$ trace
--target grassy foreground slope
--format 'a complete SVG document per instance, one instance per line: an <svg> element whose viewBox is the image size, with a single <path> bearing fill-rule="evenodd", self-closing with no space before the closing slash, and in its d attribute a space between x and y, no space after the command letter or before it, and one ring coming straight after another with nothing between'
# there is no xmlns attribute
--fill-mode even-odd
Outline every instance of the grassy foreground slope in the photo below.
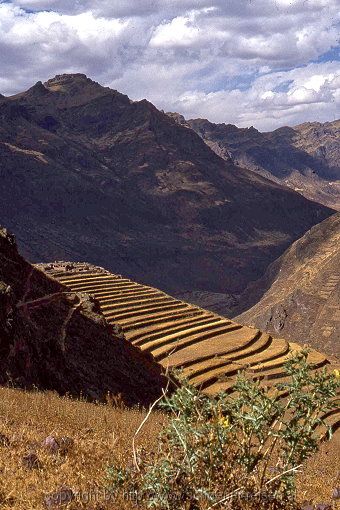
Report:
<svg viewBox="0 0 340 510"><path fill-rule="evenodd" d="M70 510L111 510L115 508L122 510L131 510L136 508L135 503L127 500L105 501L105 488L108 484L107 476L107 468L115 459L128 467L132 458L132 438L145 415L143 411L114 408L108 406L62 398L51 392L25 392L18 390L0 388L0 433L8 439L8 445L0 444L0 504L2 510L46 510L47 495L57 495L62 487L73 492L75 498L69 505L61 506ZM330 501L332 490L338 485L337 472L340 461L339 435L335 435L331 443L323 444L319 453L307 462L298 480L298 498L301 502L307 499L317 503ZM166 422L167 416L154 411L138 437L138 447L144 448L146 453L156 449L158 434ZM54 452L41 445L48 436L58 438L69 437L73 442L66 452ZM29 469L23 463L24 456L34 452L40 463L39 468Z"/></svg>
<svg viewBox="0 0 340 510"><path fill-rule="evenodd" d="M107 405L91 403L63 398L52 392L28 392L0 387L0 509L5 510L46 510L46 495L57 493L62 487L80 492L69 508L104 509L115 508L117 501L105 503L104 490L108 483L106 478L108 465L112 463L113 457L127 460L130 455L132 437L145 415L144 411L113 408ZM154 413L139 437L139 445L149 449L155 448L157 436L166 417ZM52 450L41 445L47 437L52 437L60 442L61 438L68 438L73 441L66 451ZM38 457L39 465L32 469L25 464L24 457L34 453ZM136 507L122 502L118 507L123 510Z"/></svg>

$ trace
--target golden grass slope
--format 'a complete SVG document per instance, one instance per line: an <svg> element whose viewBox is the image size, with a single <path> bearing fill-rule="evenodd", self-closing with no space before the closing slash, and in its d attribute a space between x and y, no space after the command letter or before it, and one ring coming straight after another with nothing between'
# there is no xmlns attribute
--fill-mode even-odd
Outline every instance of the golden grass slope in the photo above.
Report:
<svg viewBox="0 0 340 510"><path fill-rule="evenodd" d="M106 501L104 489L108 486L107 467L115 461L121 465L128 466L132 459L132 438L147 412L136 409L112 408L107 405L90 403L62 398L51 392L28 392L0 387L0 433L9 438L9 444L5 446L0 444L0 506L2 510L47 510L44 500L46 495L58 492L62 486L72 489L75 495L74 501L61 507L71 510L131 510L136 508L135 502L122 499L115 501ZM330 501L332 491L338 484L337 473L340 460L339 435L336 435L332 443L323 443L320 452L306 463L298 481L298 499L302 501L307 499L317 503ZM159 435L167 420L166 416L158 412L153 412L138 437L137 446L143 448L146 455L156 449ZM52 454L41 446L45 438L52 435L57 438L66 437L71 438L74 443L66 454ZM22 458L30 452L35 452L41 464L39 469L29 469L23 465Z"/></svg>
<svg viewBox="0 0 340 510"><path fill-rule="evenodd" d="M105 488L108 484L107 475L107 467L113 463L113 459L126 464L131 452L131 443L133 435L146 414L143 410L113 408L103 404L93 404L83 401L62 398L51 392L28 392L0 387L0 433L10 440L7 446L0 443L0 510L47 510L44 499L46 495L58 492L61 487L71 488L77 494L70 506L61 506L77 510L83 508L94 510L114 508L116 503L121 510L136 508L133 504L115 501L105 502ZM156 447L157 436L165 420L165 416L155 412L147 422L139 437L138 445L151 450ZM58 439L65 437L72 439L73 445L66 454L52 453L41 445L47 436L52 436ZM40 463L39 469L29 469L23 463L23 456L35 452Z"/></svg>

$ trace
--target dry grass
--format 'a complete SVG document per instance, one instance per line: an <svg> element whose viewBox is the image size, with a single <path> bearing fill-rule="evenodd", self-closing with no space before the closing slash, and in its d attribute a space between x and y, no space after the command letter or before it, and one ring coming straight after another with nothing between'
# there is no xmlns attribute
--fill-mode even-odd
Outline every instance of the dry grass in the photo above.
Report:
<svg viewBox="0 0 340 510"><path fill-rule="evenodd" d="M113 408L107 405L99 405L59 397L54 393L26 392L12 389L0 388L0 432L10 439L10 446L0 446L0 508L6 510L35 510L46 509L43 497L65 485L83 494L81 503L80 496L68 506L62 508L95 510L93 509L110 509L129 510L136 507L134 503L126 501L105 502L103 488L107 486L106 469L114 459L125 465L132 462L132 439L136 430L146 414L143 410ZM299 499L317 502L330 501L330 496L333 488L339 485L340 446L338 434L331 443L325 443L318 454L308 462L299 478ZM166 422L166 417L159 412L153 413L138 437L138 445L149 451L156 447L158 434ZM52 454L41 446L42 441L49 435L59 438L67 436L74 440L74 445L66 455ZM22 457L30 451L35 451L41 463L41 469L29 469L22 464ZM92 494L92 503L86 502L86 494ZM1 503L1 495L6 500Z"/></svg>
<svg viewBox="0 0 340 510"><path fill-rule="evenodd" d="M298 477L298 496L301 501L310 500L315 503L330 502L333 489L340 486L340 431L338 431L330 442L324 442L321 446L319 452L310 459L308 461L302 472ZM333 503L333 508L340 509L340 501Z"/></svg>
<svg viewBox="0 0 340 510"><path fill-rule="evenodd" d="M69 508L112 508L112 503L106 506L101 491L107 484L106 469L115 458L125 464L132 459L131 441L134 434L145 415L145 411L114 408L107 405L99 405L59 397L53 392L39 393L0 388L0 432L10 439L10 447L0 446L0 494L8 501L0 505L1 509L30 510L39 510L45 508L44 496L66 486L82 492L84 501L86 493L97 492L99 501L90 505L81 504L76 500ZM164 416L155 412L150 418L138 437L138 445L148 449L155 446L158 434L164 423ZM51 454L41 446L42 441L49 435L59 438L67 436L74 440L74 446L67 455ZM33 449L42 463L41 469L29 469L22 464L22 457ZM127 502L118 508L134 508Z"/></svg>

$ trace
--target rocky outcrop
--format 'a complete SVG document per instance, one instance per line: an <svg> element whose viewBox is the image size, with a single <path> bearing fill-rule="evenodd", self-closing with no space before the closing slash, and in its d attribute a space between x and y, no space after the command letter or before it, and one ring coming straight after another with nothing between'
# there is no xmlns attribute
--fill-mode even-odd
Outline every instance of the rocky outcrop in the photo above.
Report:
<svg viewBox="0 0 340 510"><path fill-rule="evenodd" d="M101 312L97 301L85 293L71 292L62 285L25 261L18 253L14 238L4 230L0 230L0 384L9 384L21 387L55 390L62 394L82 395L91 399L105 400L107 394L117 397L128 404L148 404L160 395L162 387L167 383L159 365L137 348L133 347L117 329L114 324L108 324Z"/></svg>

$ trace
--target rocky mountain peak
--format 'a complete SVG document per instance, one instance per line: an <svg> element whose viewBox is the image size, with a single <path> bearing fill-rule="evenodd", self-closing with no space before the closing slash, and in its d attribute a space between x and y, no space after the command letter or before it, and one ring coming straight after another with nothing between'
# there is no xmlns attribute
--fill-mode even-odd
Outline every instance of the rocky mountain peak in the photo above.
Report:
<svg viewBox="0 0 340 510"><path fill-rule="evenodd" d="M39 81L29 89L28 90L25 95L31 97L38 97L43 96L43 97L49 93L49 91L44 85L41 81Z"/></svg>
<svg viewBox="0 0 340 510"><path fill-rule="evenodd" d="M177 122L177 124L186 126L188 127L185 117L177 112L166 112L166 115L171 118Z"/></svg>
<svg viewBox="0 0 340 510"><path fill-rule="evenodd" d="M102 86L81 73L75 73L73 74L63 74L57 75L43 83L39 81L32 87L26 91L15 95L9 98L12 104L18 100L21 105L28 103L34 107L40 107L44 104L45 109L51 113L55 107L60 108L64 108L73 107L86 104L93 100L107 96L115 97L122 96L118 92L107 87Z"/></svg>
<svg viewBox="0 0 340 510"><path fill-rule="evenodd" d="M83 88L87 88L89 87L97 89L103 89L106 87L103 87L96 82L87 77L86 74L78 73L72 74L58 74L53 78L51 78L44 83L45 87L50 90L54 91L63 92L68 92L73 90L79 92Z"/></svg>
<svg viewBox="0 0 340 510"><path fill-rule="evenodd" d="M56 85L64 85L74 83L76 82L91 83L95 84L96 82L93 81L84 74L82 73L75 73L71 74L60 74L46 81L45 84L46 87L50 87Z"/></svg>

